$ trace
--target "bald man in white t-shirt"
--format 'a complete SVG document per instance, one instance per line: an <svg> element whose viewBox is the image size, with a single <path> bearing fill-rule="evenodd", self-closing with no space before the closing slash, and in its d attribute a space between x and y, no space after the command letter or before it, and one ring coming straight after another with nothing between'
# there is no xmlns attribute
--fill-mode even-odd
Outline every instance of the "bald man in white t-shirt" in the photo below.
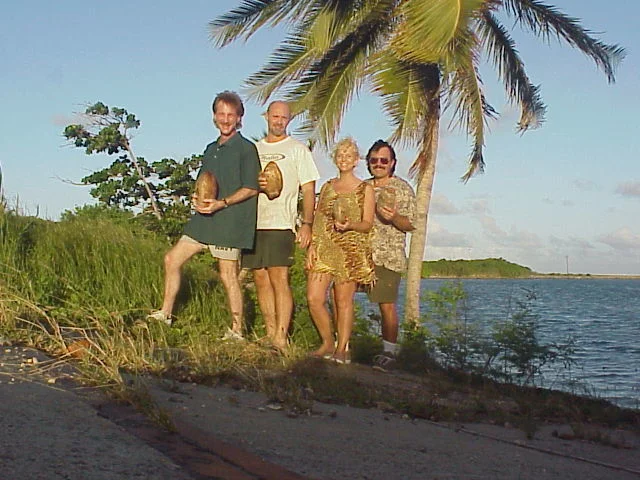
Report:
<svg viewBox="0 0 640 480"><path fill-rule="evenodd" d="M289 267L294 263L295 241L304 249L310 244L315 202L315 182L320 177L309 148L301 142L287 135L287 127L291 119L290 109L286 102L276 101L269 105L266 115L268 130L267 136L256 144L262 168L272 161L279 167L283 178L283 189L279 196L270 200L263 191L259 194L258 201L256 240L254 250L243 252L242 266L253 270L259 306L263 316L268 338L277 349L284 350L287 346L287 336L293 310L293 298L289 280ZM298 192L302 192L302 203L301 222L298 228ZM266 186L265 178L260 178L259 183L262 191Z"/></svg>

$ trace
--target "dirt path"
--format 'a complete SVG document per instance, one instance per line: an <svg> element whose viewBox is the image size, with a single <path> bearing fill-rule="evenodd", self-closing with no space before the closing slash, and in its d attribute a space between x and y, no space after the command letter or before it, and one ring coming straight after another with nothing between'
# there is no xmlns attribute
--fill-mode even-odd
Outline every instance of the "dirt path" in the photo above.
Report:
<svg viewBox="0 0 640 480"><path fill-rule="evenodd" d="M533 439L527 440L522 431L504 426L473 424L453 425L413 419L378 409L360 409L314 402L310 415L294 415L282 405L271 403L263 394L224 386L212 387L147 378L143 380L155 402L172 418L179 434L162 432L133 410L77 390L63 368L43 368L49 361L38 352L4 345L0 357L0 415L4 422L0 434L0 478L59 479L129 479L136 478L189 480L210 478L265 479L429 479L581 479L640 479L640 438L637 432L607 431L620 448L562 438L568 426L550 425L540 428ZM362 376L373 375L366 366L352 365L340 372ZM393 380L384 377L375 377L382 382ZM394 376L393 381L404 382L403 378Z"/></svg>

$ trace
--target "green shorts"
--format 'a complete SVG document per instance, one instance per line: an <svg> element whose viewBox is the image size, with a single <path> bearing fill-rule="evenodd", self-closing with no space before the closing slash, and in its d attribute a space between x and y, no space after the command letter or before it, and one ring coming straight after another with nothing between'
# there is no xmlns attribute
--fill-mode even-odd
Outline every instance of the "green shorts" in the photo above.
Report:
<svg viewBox="0 0 640 480"><path fill-rule="evenodd" d="M370 302L375 303L397 303L399 285L401 277L400 273L388 269L382 266L375 265L375 272L377 279L374 285L367 293Z"/></svg>
<svg viewBox="0 0 640 480"><path fill-rule="evenodd" d="M256 230L255 246L253 250L243 250L242 261L241 260L242 268L254 269L278 266L285 266L290 267L294 262L294 254L295 234L290 230Z"/></svg>

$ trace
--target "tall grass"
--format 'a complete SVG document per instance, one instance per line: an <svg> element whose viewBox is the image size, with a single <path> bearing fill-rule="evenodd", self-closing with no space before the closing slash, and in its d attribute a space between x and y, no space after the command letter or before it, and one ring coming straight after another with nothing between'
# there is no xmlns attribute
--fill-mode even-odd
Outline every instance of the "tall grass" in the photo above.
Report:
<svg viewBox="0 0 640 480"><path fill-rule="evenodd" d="M176 320L172 329L158 323L148 323L145 318L150 309L161 305L163 280L163 255L170 246L167 240L124 218L91 218L67 215L59 223L21 216L12 211L0 209L0 334L63 356L80 358L84 374L97 383L119 382L121 368L133 371L160 371L174 366L178 360L186 375L203 376L245 369L250 371L269 362L274 367L274 359L258 347L240 348L218 342L230 321L224 290L216 274L213 260L207 255L198 256L186 266L176 312Z"/></svg>

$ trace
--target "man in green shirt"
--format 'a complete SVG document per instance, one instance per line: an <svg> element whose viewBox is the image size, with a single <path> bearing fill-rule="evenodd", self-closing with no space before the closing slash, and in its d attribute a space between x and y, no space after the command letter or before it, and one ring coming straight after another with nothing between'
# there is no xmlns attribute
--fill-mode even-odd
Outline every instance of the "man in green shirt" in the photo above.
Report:
<svg viewBox="0 0 640 480"><path fill-rule="evenodd" d="M180 285L182 267L192 256L207 248L219 262L220 277L225 288L232 316L232 327L225 333L225 338L241 339L243 323L243 298L238 277L240 249L253 247L256 223L258 185L257 181L260 170L259 158L254 144L243 137L239 131L244 110L240 97L234 92L225 91L217 95L213 103L213 122L221 134L216 141L208 145L205 150L199 175L206 171L213 173L218 185L217 199L207 199L193 204L195 212L185 227L184 234L166 255L164 260L165 272L164 300L161 309L151 313L148 318L162 321L171 326L173 308Z"/></svg>

